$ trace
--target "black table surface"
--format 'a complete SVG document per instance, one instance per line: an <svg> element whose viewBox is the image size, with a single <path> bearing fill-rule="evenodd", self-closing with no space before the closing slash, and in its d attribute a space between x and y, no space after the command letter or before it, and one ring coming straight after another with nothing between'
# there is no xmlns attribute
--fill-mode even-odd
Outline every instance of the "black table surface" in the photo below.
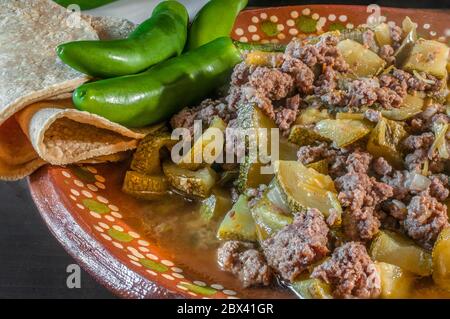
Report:
<svg viewBox="0 0 450 319"><path fill-rule="evenodd" d="M68 289L66 283L68 274L66 271L67 267L75 262L63 249L58 242L54 239L41 219L31 198L25 181L8 183L0 182L0 298L115 298L107 290L98 284L85 272L81 271L81 288ZM450 0L432 1L414 0L416 1L377 1L379 5L406 7L431 7L450 8ZM250 5L257 6L311 3L344 3L345 1L278 1L263 1L250 1ZM370 4L376 1L346 1L349 3Z"/></svg>

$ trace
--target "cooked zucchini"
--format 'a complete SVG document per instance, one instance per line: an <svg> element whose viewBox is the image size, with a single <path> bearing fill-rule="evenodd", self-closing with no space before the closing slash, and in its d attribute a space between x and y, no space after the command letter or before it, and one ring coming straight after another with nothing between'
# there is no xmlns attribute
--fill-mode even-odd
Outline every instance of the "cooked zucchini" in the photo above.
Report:
<svg viewBox="0 0 450 319"><path fill-rule="evenodd" d="M446 77L447 73L446 68L449 52L449 48L446 44L433 40L418 39L414 46L409 57L406 61L403 68L405 70L411 72L415 70L419 72L425 72L441 79Z"/></svg>
<svg viewBox="0 0 450 319"><path fill-rule="evenodd" d="M383 262L395 265L420 276L429 276L432 272L432 265L431 254L417 245L410 239L402 235L389 231L385 230L379 232L373 241L370 248L370 254L373 259L380 262Z"/></svg>
<svg viewBox="0 0 450 319"><path fill-rule="evenodd" d="M326 120L323 120L317 123L315 128L318 134L324 138L332 141L336 147L341 148L349 145L369 134L372 128L372 124L367 121L354 120L346 119L337 119L335 120L330 119Z"/></svg>
<svg viewBox="0 0 450 319"><path fill-rule="evenodd" d="M382 119L377 124L370 135L367 147L367 151L376 157L382 157L384 158L393 165L398 168L402 167L403 161L403 155L400 148L401 142L407 135L407 133L401 124L392 120Z"/></svg>
<svg viewBox="0 0 450 319"><path fill-rule="evenodd" d="M390 28L388 24L384 23L381 23L374 28L375 37L379 46L381 47L385 45L392 45L392 40L390 32Z"/></svg>
<svg viewBox="0 0 450 319"><path fill-rule="evenodd" d="M256 160L251 158L250 156L245 156L243 163L241 163L239 168L238 189L242 192L249 188L255 188L262 184L268 184L272 180L273 176L272 174L262 174L261 168L265 166Z"/></svg>
<svg viewBox="0 0 450 319"><path fill-rule="evenodd" d="M283 60L283 54L278 52L268 52L256 50L248 53L245 59L245 63L248 65L259 66L278 67L282 64Z"/></svg>
<svg viewBox="0 0 450 319"><path fill-rule="evenodd" d="M223 133L228 125L219 117L214 117L209 128L204 132L200 138L195 141L191 149L181 159L177 164L181 167L192 170L196 170L207 164L211 164L222 154L224 139ZM220 132L220 135L216 134Z"/></svg>
<svg viewBox="0 0 450 319"><path fill-rule="evenodd" d="M312 144L317 141L324 141L329 140L319 135L316 131L314 125L294 125L291 129L288 139L291 143L294 143L300 146L308 145Z"/></svg>
<svg viewBox="0 0 450 319"><path fill-rule="evenodd" d="M349 65L354 74L360 77L371 77L377 75L385 67L386 63L384 60L375 53L361 44L352 40L348 39L339 42L337 46L338 50L340 51L344 59Z"/></svg>
<svg viewBox="0 0 450 319"><path fill-rule="evenodd" d="M382 262L375 262L380 275L381 283L381 293L380 297L386 299L395 299L408 298L411 294L414 283L417 277L413 274L405 270L398 266Z"/></svg>
<svg viewBox="0 0 450 319"><path fill-rule="evenodd" d="M433 279L436 284L445 290L450 291L450 229L449 227L442 230L433 248L432 254L433 270Z"/></svg>
<svg viewBox="0 0 450 319"><path fill-rule="evenodd" d="M160 197L166 194L169 188L169 184L167 178L163 175L146 175L139 172L133 171L127 171L125 177L122 189L124 192L134 197L145 199L155 199Z"/></svg>
<svg viewBox="0 0 450 319"><path fill-rule="evenodd" d="M343 112L340 112L336 113L336 119L343 120L343 119L352 120L359 120L361 121L365 119L364 113L357 113Z"/></svg>
<svg viewBox="0 0 450 319"><path fill-rule="evenodd" d="M332 179L327 175L320 174L312 168L308 168L299 162L293 161L277 161L275 164L275 178L273 183L273 187L278 187L280 193L292 211L297 212L303 211L309 208L318 208L327 218L330 214L330 209L336 210L337 214L341 216L342 210L337 197L337 193ZM336 223L340 224L341 220L339 216Z"/></svg>
<svg viewBox="0 0 450 319"><path fill-rule="evenodd" d="M295 124L301 125L305 125L314 124L322 120L326 119L330 119L330 116L327 109L325 109L319 110L318 108L314 107L307 107L301 111L295 122Z"/></svg>
<svg viewBox="0 0 450 319"><path fill-rule="evenodd" d="M305 278L297 280L290 284L289 286L294 293L301 299L333 299L331 286L322 280L315 278L311 278L303 276Z"/></svg>
<svg viewBox="0 0 450 319"><path fill-rule="evenodd" d="M400 46L397 50L394 55L395 59L395 65L398 67L402 67L407 59L410 57L413 48L417 40L417 33L416 28L414 25L403 40Z"/></svg>
<svg viewBox="0 0 450 319"><path fill-rule="evenodd" d="M176 189L180 191L189 195L193 195L205 198L210 194L212 189L215 184L217 177L217 173L208 166L205 167L196 171L192 171L187 169L182 168L175 164L170 162L163 162L163 170L171 185Z"/></svg>
<svg viewBox="0 0 450 319"><path fill-rule="evenodd" d="M403 121L412 117L418 114L423 110L425 103L424 99L416 95L408 95L403 99L403 104L400 108L386 109L382 110L381 112L384 117L391 120Z"/></svg>
<svg viewBox="0 0 450 319"><path fill-rule="evenodd" d="M230 210L232 206L232 202L231 197L229 192L221 188L214 188L212 191L210 196L205 199L201 201L200 214L203 219L207 221L215 220L222 217Z"/></svg>
<svg viewBox="0 0 450 319"><path fill-rule="evenodd" d="M311 168L317 171L317 172L321 174L328 175L328 161L325 159L324 159L306 165L306 167Z"/></svg>
<svg viewBox="0 0 450 319"><path fill-rule="evenodd" d="M133 156L133 159L131 165L131 169L142 173L152 175L156 174L161 173L161 161L160 154L161 150L165 147L169 148L173 146L177 141L171 139L171 135L169 132L161 131L156 131L156 132L148 134L140 143L136 151Z"/></svg>
<svg viewBox="0 0 450 319"><path fill-rule="evenodd" d="M272 236L280 230L285 226L291 224L293 220L292 215L288 215L283 212L284 211L275 205L275 204L268 200L267 196L264 195L256 204L252 207L251 212L256 225L257 235L260 242Z"/></svg>
<svg viewBox="0 0 450 319"><path fill-rule="evenodd" d="M241 195L231 209L226 215L218 228L217 237L222 240L234 240L253 241L257 241L256 229L254 221L248 205L248 201L247 196Z"/></svg>

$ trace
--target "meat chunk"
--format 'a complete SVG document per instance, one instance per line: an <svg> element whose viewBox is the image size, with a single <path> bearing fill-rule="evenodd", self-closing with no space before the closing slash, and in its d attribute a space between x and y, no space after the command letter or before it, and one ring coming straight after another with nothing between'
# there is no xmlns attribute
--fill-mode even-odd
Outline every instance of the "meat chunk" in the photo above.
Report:
<svg viewBox="0 0 450 319"><path fill-rule="evenodd" d="M218 263L222 270L230 272L239 278L245 288L246 287L257 285L269 285L272 277L272 273L262 253L255 249L253 245L254 244L236 241L227 241L218 251Z"/></svg>
<svg viewBox="0 0 450 319"><path fill-rule="evenodd" d="M314 74L312 70L305 64L301 60L287 56L281 67L282 71L289 74L294 78L294 82L296 87L298 91L304 94L311 94L313 90Z"/></svg>
<svg viewBox="0 0 450 319"><path fill-rule="evenodd" d="M431 249L441 230L449 225L446 205L441 203L435 198L430 195L428 191L424 191L418 195L414 196L407 207L408 211L405 219L403 225L409 236L425 247Z"/></svg>
<svg viewBox="0 0 450 319"><path fill-rule="evenodd" d="M382 117L382 113L379 111L373 109L369 109L364 112L364 117L370 121L376 123L380 121Z"/></svg>
<svg viewBox="0 0 450 319"><path fill-rule="evenodd" d="M249 83L252 87L265 96L272 100L279 100L286 97L292 91L293 87L293 81L292 77L288 74L284 73L279 70L274 68L262 67L257 67L255 71L250 75L249 79Z"/></svg>
<svg viewBox="0 0 450 319"><path fill-rule="evenodd" d="M275 109L275 124L279 127L281 132L283 136L288 136L291 127L295 121L298 115L301 100L298 94L290 98L286 99L286 106L281 106Z"/></svg>
<svg viewBox="0 0 450 319"><path fill-rule="evenodd" d="M315 268L312 273L312 277L321 279L332 286L334 296L338 298L376 298L380 295L381 287L380 276L375 265L367 253L366 249L362 244L355 242L349 242L336 249L333 253L331 258Z"/></svg>
<svg viewBox="0 0 450 319"><path fill-rule="evenodd" d="M389 64L393 64L395 63L395 59L394 52L395 52L394 48L390 45L384 45L380 48L379 55L382 59L383 59Z"/></svg>
<svg viewBox="0 0 450 319"><path fill-rule="evenodd" d="M286 280L292 281L309 266L323 258L329 251L327 247L328 238L327 237L329 229L320 211L316 209L310 209L305 213L300 213L296 215L292 224L286 226L273 236L265 240L262 245L264 253L269 264L273 268Z"/></svg>
<svg viewBox="0 0 450 319"><path fill-rule="evenodd" d="M442 202L442 201L446 200L449 195L449 191L447 187L449 183L449 181L447 175L443 174L436 174L438 175L434 175L430 176L431 183L429 187L429 191L430 195L434 197L438 200Z"/></svg>
<svg viewBox="0 0 450 319"><path fill-rule="evenodd" d="M300 147L297 153L297 157L298 161L305 165L324 159L333 156L335 152L334 150L330 149L327 143L321 143L316 145L307 145Z"/></svg>
<svg viewBox="0 0 450 319"><path fill-rule="evenodd" d="M377 89L379 89L379 83L377 80L369 78L361 78L363 79L358 79L351 82L348 89L347 94L349 98L348 105L352 108L358 108L362 106L370 106L374 104L377 100L378 96L377 95Z"/></svg>
<svg viewBox="0 0 450 319"><path fill-rule="evenodd" d="M375 173L379 175L384 176L390 174L393 170L392 166L382 157L380 157L373 161L372 166Z"/></svg>

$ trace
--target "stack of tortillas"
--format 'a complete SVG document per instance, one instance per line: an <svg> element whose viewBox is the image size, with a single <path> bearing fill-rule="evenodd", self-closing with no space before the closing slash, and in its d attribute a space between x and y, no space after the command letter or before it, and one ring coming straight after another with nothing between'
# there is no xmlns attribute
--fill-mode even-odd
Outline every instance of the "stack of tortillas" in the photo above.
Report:
<svg viewBox="0 0 450 319"><path fill-rule="evenodd" d="M66 9L49 0L0 0L0 179L9 180L19 179L29 175L38 168L47 163L61 165L86 162L95 163L120 160L126 151L133 149L144 136L144 131L131 130L95 115L74 109L70 99L71 93L76 87L89 80L89 78L65 65L60 61L55 52L56 45L69 41L124 38L135 27L130 21L114 18L99 18L84 16Z"/></svg>

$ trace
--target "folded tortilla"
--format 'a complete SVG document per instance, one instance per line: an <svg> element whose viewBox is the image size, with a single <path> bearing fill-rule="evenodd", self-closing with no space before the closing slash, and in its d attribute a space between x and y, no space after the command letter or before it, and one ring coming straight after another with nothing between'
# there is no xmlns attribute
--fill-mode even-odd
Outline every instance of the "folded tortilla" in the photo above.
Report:
<svg viewBox="0 0 450 319"><path fill-rule="evenodd" d="M70 99L72 91L90 78L70 68L60 61L55 52L56 45L69 41L125 38L136 26L129 21L116 18L92 17L69 11L49 0L0 0L0 180L15 180L27 176L46 163L61 165L76 163L96 163L123 160L129 150L134 149L148 130L133 131L95 115L74 109Z"/></svg>

